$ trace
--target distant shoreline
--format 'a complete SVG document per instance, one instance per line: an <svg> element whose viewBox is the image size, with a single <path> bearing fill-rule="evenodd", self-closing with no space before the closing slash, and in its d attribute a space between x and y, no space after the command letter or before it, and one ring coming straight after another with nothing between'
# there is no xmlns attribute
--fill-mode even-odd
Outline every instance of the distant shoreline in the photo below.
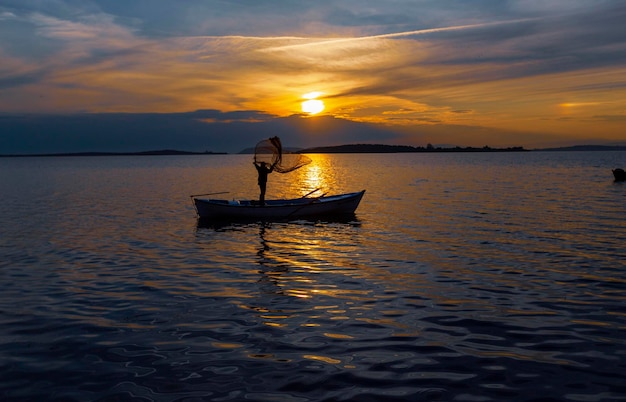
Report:
<svg viewBox="0 0 626 402"><path fill-rule="evenodd" d="M626 146L585 145L553 148L532 149L526 149L522 147L494 148L488 146L480 147L436 147L429 145L425 147L418 147L398 145L370 144L349 144L346 145L306 148L292 151L299 153L333 153L465 153L476 152L480 153L489 152L550 152L573 151L581 152L598 151L626 151ZM29 154L0 154L0 157L69 157L80 156L84 157L101 156L169 156L206 155L228 155L228 152L197 152L173 150L154 150L150 151L130 152L73 152ZM254 153L244 150L236 154Z"/></svg>
<svg viewBox="0 0 626 402"><path fill-rule="evenodd" d="M30 154L0 154L0 157L68 157L81 156L85 157L100 156L175 156L198 155L225 155L225 152L208 152L210 151L200 152L183 151L173 150L156 150L154 151L128 152L85 152L63 153L52 153Z"/></svg>
<svg viewBox="0 0 626 402"><path fill-rule="evenodd" d="M561 151L626 151L626 146L585 145L555 148L534 149L530 150L522 147L493 148L488 146L480 147L437 147L430 145L423 147L417 147L397 145L367 144L353 144L347 145L309 148L297 151L300 153L443 153L466 152L543 152L548 151L552 152Z"/></svg>
<svg viewBox="0 0 626 402"><path fill-rule="evenodd" d="M471 147L435 147L430 145L426 147L419 147L396 145L370 144L352 144L348 145L309 148L298 151L298 153L411 153L434 152L528 152L523 147L493 148L486 146L481 148Z"/></svg>

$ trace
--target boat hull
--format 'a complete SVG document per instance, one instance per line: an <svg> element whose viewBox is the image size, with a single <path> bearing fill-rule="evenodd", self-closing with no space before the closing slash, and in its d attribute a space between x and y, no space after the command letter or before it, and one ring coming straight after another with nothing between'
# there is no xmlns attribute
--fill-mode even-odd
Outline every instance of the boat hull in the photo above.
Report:
<svg viewBox="0 0 626 402"><path fill-rule="evenodd" d="M242 200L236 201L193 198L194 205L199 218L206 219L259 219L263 220L288 219L295 219L303 217L329 216L333 215L352 214L357 209L365 190L358 192L315 198L300 198L288 200L267 200L265 205L261 206L257 202L249 200Z"/></svg>

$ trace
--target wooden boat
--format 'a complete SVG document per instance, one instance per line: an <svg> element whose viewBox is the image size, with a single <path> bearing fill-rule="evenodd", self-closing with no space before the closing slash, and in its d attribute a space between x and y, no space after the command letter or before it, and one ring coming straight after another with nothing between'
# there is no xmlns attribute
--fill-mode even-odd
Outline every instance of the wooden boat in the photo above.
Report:
<svg viewBox="0 0 626 402"><path fill-rule="evenodd" d="M304 217L329 216L354 213L366 190L357 192L329 196L311 197L304 197L293 199L266 200L265 205L261 206L257 200L237 200L207 199L192 197L195 208L199 218L208 219L292 219Z"/></svg>
<svg viewBox="0 0 626 402"><path fill-rule="evenodd" d="M626 181L626 171L623 170L625 169L618 168L613 170L612 171L616 182L617 181Z"/></svg>

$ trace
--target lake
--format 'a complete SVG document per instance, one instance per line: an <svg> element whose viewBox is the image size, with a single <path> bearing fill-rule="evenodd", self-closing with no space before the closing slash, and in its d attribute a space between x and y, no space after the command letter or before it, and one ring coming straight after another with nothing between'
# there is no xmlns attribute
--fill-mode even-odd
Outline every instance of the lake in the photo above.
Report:
<svg viewBox="0 0 626 402"><path fill-rule="evenodd" d="M626 401L626 183L613 183L611 168L626 167L626 152L439 153L310 155L314 162L290 174L270 174L266 198L301 196L318 188L329 194L367 190L355 215L344 219L262 223L198 222L189 195L207 193L226 199L259 196L251 155L52 157L0 158L0 399L7 401L344 401Z"/></svg>

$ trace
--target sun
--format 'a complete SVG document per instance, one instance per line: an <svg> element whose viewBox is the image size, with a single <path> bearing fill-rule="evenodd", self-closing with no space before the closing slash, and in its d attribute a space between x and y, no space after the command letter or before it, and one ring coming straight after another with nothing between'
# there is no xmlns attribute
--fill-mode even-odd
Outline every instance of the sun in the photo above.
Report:
<svg viewBox="0 0 626 402"><path fill-rule="evenodd" d="M323 111L325 107L324 102L316 98L323 94L319 92L312 92L302 95L302 97L308 100L303 101L301 105L303 112L313 115L319 113Z"/></svg>
<svg viewBox="0 0 626 402"><path fill-rule="evenodd" d="M314 99L310 99L312 100L307 100L302 102L302 111L306 113L312 114L316 114L324 110L324 103L320 100Z"/></svg>

